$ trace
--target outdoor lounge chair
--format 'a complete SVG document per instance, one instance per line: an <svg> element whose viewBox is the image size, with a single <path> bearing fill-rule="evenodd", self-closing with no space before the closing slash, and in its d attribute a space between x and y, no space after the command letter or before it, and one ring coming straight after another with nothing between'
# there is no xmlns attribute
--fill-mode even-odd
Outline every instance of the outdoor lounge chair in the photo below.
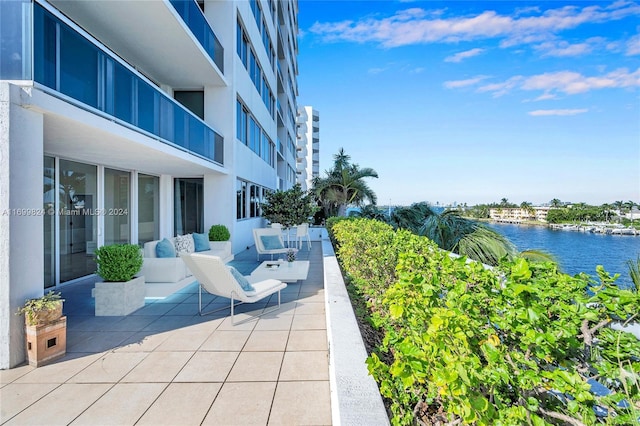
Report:
<svg viewBox="0 0 640 426"><path fill-rule="evenodd" d="M257 254L257 260L260 260L260 254L270 254L273 261L273 254L286 254L289 250L284 244L281 229L275 228L254 228L253 231L254 240Z"/></svg>
<svg viewBox="0 0 640 426"><path fill-rule="evenodd" d="M243 280L242 276L236 278L229 267L219 257L194 253L182 253L181 257L199 283L199 314L203 316L228 308L224 307L206 312L202 311L202 290L216 296L229 298L232 324L234 324L234 307L244 303L253 303L278 292L278 306L257 316L261 316L279 309L281 304L280 291L288 285L276 279L255 280L250 277L244 277L251 285L254 290L250 291L244 290L238 279Z"/></svg>

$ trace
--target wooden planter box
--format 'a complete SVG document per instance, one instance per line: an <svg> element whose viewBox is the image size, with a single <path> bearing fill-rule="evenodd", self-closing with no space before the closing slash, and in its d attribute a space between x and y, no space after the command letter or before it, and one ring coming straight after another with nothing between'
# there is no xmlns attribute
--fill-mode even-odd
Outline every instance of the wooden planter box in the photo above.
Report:
<svg viewBox="0 0 640 426"><path fill-rule="evenodd" d="M29 364L35 367L41 366L65 355L66 351L66 315L58 319L47 324L33 325L26 325L26 342Z"/></svg>

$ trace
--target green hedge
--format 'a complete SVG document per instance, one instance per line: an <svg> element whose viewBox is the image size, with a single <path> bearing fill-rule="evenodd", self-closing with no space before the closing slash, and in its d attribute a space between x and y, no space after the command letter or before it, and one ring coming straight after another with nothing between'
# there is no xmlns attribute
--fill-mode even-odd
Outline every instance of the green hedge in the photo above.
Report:
<svg viewBox="0 0 640 426"><path fill-rule="evenodd" d="M554 263L530 263L524 259L507 262L494 270L440 250L426 238L399 231L377 221L359 219L337 222L331 229L338 244L338 257L349 280L369 302L369 306L384 337L382 345L367 359L369 370L378 383L382 394L389 402L393 424L400 425L437 421L484 425L596 424L598 408L609 410L608 424L636 424L640 413L640 344L634 336L607 327L613 319L626 320L637 314L640 301L638 292L619 289L609 275L600 266L597 271L599 283L583 274L572 277L559 272ZM596 378L614 392L608 396L595 396L587 380Z"/></svg>

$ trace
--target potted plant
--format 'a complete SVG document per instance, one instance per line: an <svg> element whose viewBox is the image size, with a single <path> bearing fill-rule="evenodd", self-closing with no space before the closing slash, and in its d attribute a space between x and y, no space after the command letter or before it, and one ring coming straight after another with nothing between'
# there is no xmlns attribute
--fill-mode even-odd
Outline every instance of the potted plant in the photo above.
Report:
<svg viewBox="0 0 640 426"><path fill-rule="evenodd" d="M32 326L49 324L59 319L62 315L63 300L59 292L50 291L41 298L27 299L22 307L17 312L18 315L24 314L26 325Z"/></svg>
<svg viewBox="0 0 640 426"><path fill-rule="evenodd" d="M230 238L230 233L228 229L225 225L220 224L216 224L211 226L208 233L209 237L209 241L215 241L213 242L222 241L228 241Z"/></svg>
<svg viewBox="0 0 640 426"><path fill-rule="evenodd" d="M36 367L42 365L62 356L66 353L66 317L62 317L63 300L59 292L50 291L41 297L26 300L23 306L17 311L17 315L25 314L25 330L26 346L29 364Z"/></svg>
<svg viewBox="0 0 640 426"><path fill-rule="evenodd" d="M295 249L289 249L287 252L287 258L286 256L287 262L289 267L292 267L294 262L296 258L296 254L297 250Z"/></svg>
<svg viewBox="0 0 640 426"><path fill-rule="evenodd" d="M93 294L95 298L95 316L125 316L144 306L145 290L144 276L136 277L143 265L143 258L140 248L133 244L115 244L98 248L95 253L98 268L96 272L104 281L96 282Z"/></svg>
<svg viewBox="0 0 640 426"><path fill-rule="evenodd" d="M225 225L219 224L215 224L210 227L208 235L209 235L209 244L212 250L224 250L230 254L232 250L230 239L230 233L228 229Z"/></svg>

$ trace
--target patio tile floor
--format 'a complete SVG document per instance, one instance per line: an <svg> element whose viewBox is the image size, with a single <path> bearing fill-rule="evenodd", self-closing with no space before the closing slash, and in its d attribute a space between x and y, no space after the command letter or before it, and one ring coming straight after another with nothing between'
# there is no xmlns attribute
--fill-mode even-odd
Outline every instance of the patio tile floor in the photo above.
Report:
<svg viewBox="0 0 640 426"><path fill-rule="evenodd" d="M310 252L303 248L298 258L311 261L308 280L290 283L283 292L281 309L258 318L251 317L277 304L277 295L261 303L240 306L236 311L236 325L231 324L228 310L202 317L197 314L197 283L163 300L148 300L144 307L126 317L95 317L90 281L63 287L64 309L67 316L67 354L60 360L38 368L25 365L8 370L0 370L0 424L15 425L59 424L84 425L195 425L204 424L227 425L327 425L332 423L321 245L315 241ZM246 276L259 264L253 247L237 255L232 264ZM207 310L228 303L227 299L206 295Z"/></svg>

